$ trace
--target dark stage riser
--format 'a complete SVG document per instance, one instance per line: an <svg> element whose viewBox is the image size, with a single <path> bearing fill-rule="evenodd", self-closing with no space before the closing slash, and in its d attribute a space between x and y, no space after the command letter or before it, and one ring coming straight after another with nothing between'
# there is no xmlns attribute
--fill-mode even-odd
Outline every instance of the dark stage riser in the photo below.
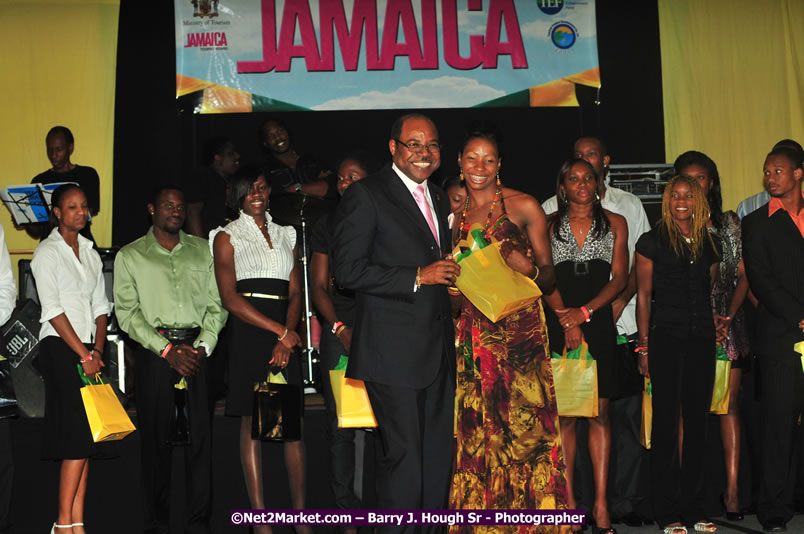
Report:
<svg viewBox="0 0 804 534"><path fill-rule="evenodd" d="M88 532L124 534L142 534L142 503L140 485L140 447L139 434L135 432L119 443L119 458L91 461L86 502L85 524ZM15 465L14 492L12 503L13 533L18 534L40 534L48 531L57 517L59 462L40 460L43 419L16 419L11 421L12 440ZM213 507L211 523L214 533L248 533L247 527L235 527L230 524L229 511L235 508L250 509L240 464L238 442L239 419L216 415L213 424ZM329 485L329 459L325 429L325 413L321 407L308 407L305 413L304 426L307 454L307 499L309 508L335 508ZM282 444L264 443L263 450L265 500L267 508L291 508ZM172 482L175 488L171 512L172 531L180 532L184 496L183 449L174 450ZM364 491L370 495L373 486L371 461L367 461ZM366 458L373 456L372 439L366 439ZM273 532L292 533L291 527L275 527ZM315 532L335 532L334 528L322 528Z"/></svg>

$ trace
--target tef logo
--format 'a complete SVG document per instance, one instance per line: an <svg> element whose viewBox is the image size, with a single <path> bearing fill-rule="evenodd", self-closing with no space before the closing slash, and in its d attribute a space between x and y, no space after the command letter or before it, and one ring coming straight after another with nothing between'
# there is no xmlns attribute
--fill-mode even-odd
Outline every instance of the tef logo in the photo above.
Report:
<svg viewBox="0 0 804 534"><path fill-rule="evenodd" d="M564 0L538 0L537 5L542 12L548 15L554 15L561 11L564 4Z"/></svg>

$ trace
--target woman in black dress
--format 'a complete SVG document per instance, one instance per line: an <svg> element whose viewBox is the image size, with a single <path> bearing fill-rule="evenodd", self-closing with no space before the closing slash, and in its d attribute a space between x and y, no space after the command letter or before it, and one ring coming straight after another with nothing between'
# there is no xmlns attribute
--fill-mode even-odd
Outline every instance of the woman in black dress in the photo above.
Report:
<svg viewBox="0 0 804 534"><path fill-rule="evenodd" d="M696 531L711 532L718 528L705 519L701 504L703 500L704 447L715 372L715 325L709 297L721 254L717 238L708 232L709 206L703 191L696 180L688 176L676 176L666 186L663 197L661 221L649 232L642 235L636 245L637 291L637 321L639 336L639 372L651 376L653 413L651 462L652 494L655 519L666 534L684 534L687 526L694 526ZM683 464L680 460L679 441L679 418L683 411Z"/></svg>
<svg viewBox="0 0 804 534"><path fill-rule="evenodd" d="M617 331L610 303L625 287L628 275L627 225L623 217L603 209L599 200L599 178L593 167L583 159L574 158L565 162L558 173L557 186L558 210L548 218L553 260L556 272L556 290L545 297L552 310L547 317L551 351L561 353L565 347L570 351L586 340L590 353L597 363L598 379L598 417L590 418L588 444L594 472L595 500L592 515L600 532L613 532L607 504L606 491L611 443L609 401L616 388L615 357ZM560 416L570 509L576 506L573 490L573 481L576 447L575 424L578 418Z"/></svg>
<svg viewBox="0 0 804 534"><path fill-rule="evenodd" d="M742 306L748 294L749 289L742 256L741 227L740 220L735 211L722 211L721 183L717 167L714 161L705 154L695 151L688 151L678 157L674 163L675 172L680 175L690 176L698 182L707 198L711 213L707 224L708 230L719 238L723 254L712 289L711 300L716 328L720 330L718 341L731 361L728 412L720 417L720 431L724 454L726 473L726 486L721 498L726 518L731 521L744 519L738 501L738 478L740 458L741 434L739 406L742 372L749 360L750 346L745 316Z"/></svg>
<svg viewBox="0 0 804 534"><path fill-rule="evenodd" d="M52 198L51 224L55 227L35 250L31 265L42 310L40 337L40 368L45 384L44 458L61 460L58 519L50 531L55 534L84 534L83 516L89 466L88 458L100 456L107 444L94 444L80 392L83 383L77 368L78 363L87 376L93 376L101 371L107 318L110 308L105 292L102 261L90 240L79 234L87 223L89 211L85 194L78 185L68 184L55 189Z"/></svg>
<svg viewBox="0 0 804 534"><path fill-rule="evenodd" d="M254 383L266 380L270 368L288 369L289 382L299 382L301 378L301 361L291 350L302 343L295 331L301 313L300 272L297 260L295 228L280 226L273 222L267 209L270 190L263 174L255 168L246 168L231 182L230 205L240 207L240 216L225 227L210 231L210 242L213 249L216 277L223 305L230 313L227 337L230 341L229 352L229 384L225 414L241 417L240 442L241 461L251 507L257 509L265 509L262 478L261 442L251 438ZM304 445L302 441L285 442L285 459L290 481L291 503L296 510L304 507L305 479ZM255 527L255 532L271 532L268 526Z"/></svg>

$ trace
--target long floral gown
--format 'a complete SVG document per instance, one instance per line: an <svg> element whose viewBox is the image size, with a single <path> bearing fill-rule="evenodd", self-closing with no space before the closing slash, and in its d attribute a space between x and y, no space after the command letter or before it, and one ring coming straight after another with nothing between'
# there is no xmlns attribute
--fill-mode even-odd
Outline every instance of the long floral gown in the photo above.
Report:
<svg viewBox="0 0 804 534"><path fill-rule="evenodd" d="M450 509L567 509L567 498L563 460L545 317L540 299L521 311L493 323L464 298L457 341L456 431L457 439L457 463L450 493ZM527 236L503 214L487 232L498 240L508 239L524 254L531 248ZM450 532L570 532L570 527L540 526L485 526L464 525L451 527Z"/></svg>

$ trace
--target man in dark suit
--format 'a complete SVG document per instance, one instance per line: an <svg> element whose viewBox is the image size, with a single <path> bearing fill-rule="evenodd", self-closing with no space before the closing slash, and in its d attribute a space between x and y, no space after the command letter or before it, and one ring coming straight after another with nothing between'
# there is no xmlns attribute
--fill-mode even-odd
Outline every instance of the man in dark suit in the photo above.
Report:
<svg viewBox="0 0 804 534"><path fill-rule="evenodd" d="M364 380L378 424L383 448L377 467L378 509L444 508L447 502L453 453L452 443L455 376L454 330L447 291L461 270L452 259L443 259L452 248L447 219L449 204L445 193L427 180L440 164L440 147L436 125L422 114L402 116L393 124L389 146L394 164L348 188L338 208L333 251L334 274L340 286L356 290L357 307L347 376ZM415 530L413 526L380 529L386 531Z"/></svg>
<svg viewBox="0 0 804 534"><path fill-rule="evenodd" d="M804 204L801 188L803 173L801 152L780 146L769 153L764 164L765 185L771 197L770 202L744 218L742 229L744 262L751 289L759 300L758 320L760 368L761 410L763 417L763 444L758 517L765 531L778 532L786 530L786 524L793 516L793 495L796 473L792 468L794 434L798 418L804 411L804 372L799 354L793 350L794 344L803 340L804 316Z"/></svg>

